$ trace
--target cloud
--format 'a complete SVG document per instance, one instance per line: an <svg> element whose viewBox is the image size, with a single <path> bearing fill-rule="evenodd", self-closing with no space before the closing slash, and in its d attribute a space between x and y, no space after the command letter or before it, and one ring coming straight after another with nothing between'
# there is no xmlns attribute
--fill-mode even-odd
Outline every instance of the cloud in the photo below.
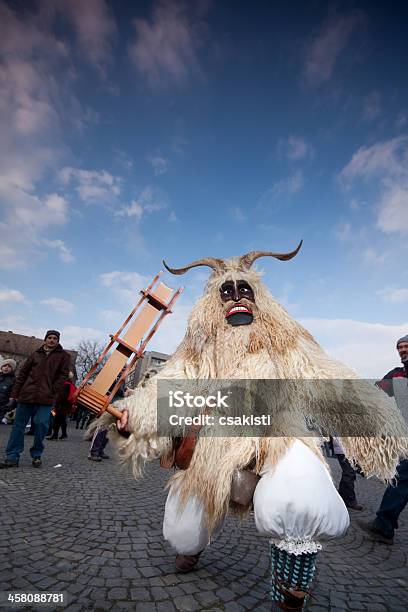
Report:
<svg viewBox="0 0 408 612"><path fill-rule="evenodd" d="M301 170L298 170L286 178L278 181L268 190L262 195L259 201L259 206L263 208L268 208L271 206L275 206L277 200L286 200L291 198L302 190L304 183L303 174Z"/></svg>
<svg viewBox="0 0 408 612"><path fill-rule="evenodd" d="M99 274L99 281L102 286L111 289L114 294L129 304L135 304L139 298L138 292L143 288L146 288L152 280L147 277L136 272L124 271L116 271L118 270L110 272Z"/></svg>
<svg viewBox="0 0 408 612"><path fill-rule="evenodd" d="M358 180L372 183L374 180L378 182L381 195L376 203L376 210L377 216L376 227L385 233L397 233L404 234L408 233L408 136L401 136L396 138L374 144L367 147L362 147L353 155L351 160L340 173L340 179L345 188L349 189L353 183Z"/></svg>
<svg viewBox="0 0 408 612"><path fill-rule="evenodd" d="M19 19L4 2L0 7L0 49L2 56L0 67L0 128L2 136L0 143L0 204L4 210L3 222L0 227L1 250L4 256L1 262L2 268L14 268L24 266L36 256L39 238L44 228L54 224L64 223L67 218L67 204L58 200L58 194L45 195L36 192L36 185L54 165L60 153L51 142L58 130L60 118L54 102L58 96L56 80L52 76L56 69L66 62L69 50L31 14L29 19L25 11Z"/></svg>
<svg viewBox="0 0 408 612"><path fill-rule="evenodd" d="M338 226L335 231L336 237L342 242L346 242L352 239L353 239L353 235L351 227L351 224L347 222L343 222L338 225Z"/></svg>
<svg viewBox="0 0 408 612"><path fill-rule="evenodd" d="M103 344L107 344L109 339L106 333L98 329L90 327L72 326L66 326L61 329L61 341L64 347L68 349L75 350L81 340L96 340Z"/></svg>
<svg viewBox="0 0 408 612"><path fill-rule="evenodd" d="M129 206L125 206L115 213L119 216L128 217L132 218L133 217L140 221L143 214L143 207L137 200L133 200Z"/></svg>
<svg viewBox="0 0 408 612"><path fill-rule="evenodd" d="M316 338L329 354L351 367L363 377L380 379L390 370L399 364L399 358L395 348L397 339L405 334L408 327L408 322L397 325L388 325L380 323L371 323L347 319L314 319L308 318L300 321Z"/></svg>
<svg viewBox="0 0 408 612"><path fill-rule="evenodd" d="M22 267L35 260L41 252L40 246L43 242L41 236L45 228L64 225L68 219L68 203L64 198L55 193L46 195L42 198L19 189L10 188L0 182L0 199L7 198L7 207L5 211L5 221L0 224L0 237L3 244L1 248L3 256L0 262L0 267L7 269Z"/></svg>
<svg viewBox="0 0 408 612"><path fill-rule="evenodd" d="M39 136L41 146L44 146L44 136L51 137L54 142L60 135L61 121L80 129L86 123L95 121L96 113L90 108L83 109L71 86L77 75L72 63L73 53L69 39L62 39L62 31L58 27L58 36L52 31L55 25L57 9L70 6L75 2L56 3L51 0L43 0L35 13L28 10L20 10L18 16L4 4L0 7L0 50L2 54L2 63L0 69L0 107L7 121L5 124L14 136ZM87 7L96 0L90 0ZM87 11L82 6L82 14Z"/></svg>
<svg viewBox="0 0 408 612"><path fill-rule="evenodd" d="M0 328L4 330L12 331L19 334L30 336L34 336L38 338L43 338L46 330L50 328L31 324L28 325L25 317L21 315L12 314L0 318Z"/></svg>
<svg viewBox="0 0 408 612"><path fill-rule="evenodd" d="M154 171L154 173L156 176L164 174L168 172L169 164L168 160L160 156L151 156L147 158L149 162L152 166Z"/></svg>
<svg viewBox="0 0 408 612"><path fill-rule="evenodd" d="M408 302L408 288L401 288L389 287L378 291L377 294L386 302L393 304L397 304L404 303Z"/></svg>
<svg viewBox="0 0 408 612"><path fill-rule="evenodd" d="M107 334L100 330L91 327L69 326L59 327L61 334L61 343L65 349L74 350L82 339L96 340L103 343L108 341ZM52 325L32 324L28 324L26 319L20 315L10 315L0 319L0 328L12 331L15 333L30 336L34 336L38 338L43 338L45 333Z"/></svg>
<svg viewBox="0 0 408 612"><path fill-rule="evenodd" d="M58 35L52 31L56 21L56 7L69 4L44 1L33 10L25 6L17 13L4 3L0 4L0 50L2 57L0 68L0 129L2 136L0 143L0 205L5 210L4 220L0 227L0 237L3 268L18 268L33 264L43 256L43 234L53 226L60 226L68 222L68 201L58 193L51 193L42 186L52 184L57 168L67 151L62 141L62 137L66 129L79 128L86 122L91 109L84 110L73 92L72 84L76 76L69 39L62 39L64 28L58 27Z"/></svg>
<svg viewBox="0 0 408 612"><path fill-rule="evenodd" d="M305 140L299 137L290 136L286 139L281 139L278 144L278 148L282 153L286 157L292 161L297 161L309 157L313 157L314 153L314 150L312 146L308 144Z"/></svg>
<svg viewBox="0 0 408 612"><path fill-rule="evenodd" d="M2 288L0 285L0 302L24 302L25 300L25 296L19 291L14 289L10 289L3 286Z"/></svg>
<svg viewBox="0 0 408 612"><path fill-rule="evenodd" d="M360 201L356 198L352 198L349 204L351 210L355 212L360 210L364 204L365 203Z"/></svg>
<svg viewBox="0 0 408 612"><path fill-rule="evenodd" d="M379 142L367 147L363 146L353 155L350 161L340 173L340 178L346 186L352 181L356 179L369 180L373 178L380 178L390 176L394 178L406 177L407 171L407 165L408 155L407 150L408 140L408 136L400 136L387 141Z"/></svg>
<svg viewBox="0 0 408 612"><path fill-rule="evenodd" d="M279 181L273 186L272 190L273 196L278 197L283 196L290 197L294 195L299 192L303 188L304 182L303 173L299 170L294 173L285 179Z"/></svg>
<svg viewBox="0 0 408 612"><path fill-rule="evenodd" d="M330 79L334 70L335 65L346 46L353 32L364 20L363 13L356 11L346 15L334 15L327 20L322 26L317 34L310 43L306 49L303 70L304 77L309 84L314 85L318 85Z"/></svg>
<svg viewBox="0 0 408 612"><path fill-rule="evenodd" d="M137 199L133 200L130 205L122 207L114 213L118 216L132 218L132 217L139 221L143 215L161 211L167 207L167 202L165 196L161 190L150 185L143 189Z"/></svg>
<svg viewBox="0 0 408 612"><path fill-rule="evenodd" d="M65 245L64 241L59 239L53 240L48 240L44 239L43 241L44 245L52 249L56 249L61 260L65 263L70 263L76 260L72 254L69 248Z"/></svg>
<svg viewBox="0 0 408 612"><path fill-rule="evenodd" d="M121 192L121 188L122 178L115 176L104 170L100 171L92 171L81 169L77 169L70 167L65 167L59 173L59 177L62 184L67 185L73 184L75 190L82 201L86 203L105 202L109 201L112 197L117 197Z"/></svg>
<svg viewBox="0 0 408 612"><path fill-rule="evenodd" d="M59 62L67 58L68 50L65 44L57 40L53 34L43 28L36 18L31 19L17 18L10 8L3 3L0 7L0 47L4 58L0 68L0 108L6 113L9 124L19 134L28 135L55 125L57 117L52 100L52 95L54 91L54 84L48 74Z"/></svg>
<svg viewBox="0 0 408 612"><path fill-rule="evenodd" d="M81 54L89 63L99 71L101 75L105 75L106 70L106 66L112 62L112 43L117 31L116 25L108 4L105 0L87 0L84 2L81 0L65 0L61 3L52 3L54 7L70 19L78 37L79 47Z"/></svg>
<svg viewBox="0 0 408 612"><path fill-rule="evenodd" d="M128 48L129 57L138 71L145 76L150 85L154 87L165 84L180 83L186 80L190 75L199 75L201 71L198 56L198 49L203 45L203 36L206 29L201 15L192 13L198 8L180 1L163 0L155 3L151 20L135 19L133 23L135 38L130 44Z"/></svg>
<svg viewBox="0 0 408 612"><path fill-rule="evenodd" d="M64 198L55 193L47 195L42 199L32 195L21 193L20 196L14 199L12 211L14 219L9 218L9 226L17 225L18 227L27 226L32 230L36 228L43 228L52 225L62 225L66 223L68 215L68 203Z"/></svg>
<svg viewBox="0 0 408 612"><path fill-rule="evenodd" d="M109 323L113 323L119 325L123 322L123 313L113 309L105 309L100 312L98 316L100 317L100 319L104 321Z"/></svg>
<svg viewBox="0 0 408 612"><path fill-rule="evenodd" d="M362 254L364 263L369 266L372 267L382 266L390 257L390 253L386 251L380 253L373 248L369 247L364 250Z"/></svg>
<svg viewBox="0 0 408 612"><path fill-rule="evenodd" d="M406 112L400 112L397 116L396 122L395 122L397 129L401 129L406 127L408 123L408 113Z"/></svg>
<svg viewBox="0 0 408 612"><path fill-rule="evenodd" d="M380 201L377 222L377 227L385 233L393 233L408 234L408 181L404 179L404 184L397 185L390 183L385 184L385 190Z"/></svg>
<svg viewBox="0 0 408 612"><path fill-rule="evenodd" d="M245 215L240 207L234 207L232 211L233 218L237 221L243 223L247 221L248 219L249 218Z"/></svg>
<svg viewBox="0 0 408 612"><path fill-rule="evenodd" d="M131 170L134 166L134 161L126 152L121 149L117 148L115 148L114 153L116 162L126 170Z"/></svg>
<svg viewBox="0 0 408 612"><path fill-rule="evenodd" d="M380 99L380 95L377 91L373 91L364 98L363 103L362 115L363 119L367 121L371 121L375 119L380 116L381 112Z"/></svg>
<svg viewBox="0 0 408 612"><path fill-rule="evenodd" d="M48 306L57 313L66 316L72 314L75 308L74 304L66 300L59 298L53 297L41 301L40 303L44 305Z"/></svg>

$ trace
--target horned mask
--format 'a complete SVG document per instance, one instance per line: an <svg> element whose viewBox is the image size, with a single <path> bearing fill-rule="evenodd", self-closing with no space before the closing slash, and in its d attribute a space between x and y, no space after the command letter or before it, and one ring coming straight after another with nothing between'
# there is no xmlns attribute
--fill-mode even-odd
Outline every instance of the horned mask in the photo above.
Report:
<svg viewBox="0 0 408 612"><path fill-rule="evenodd" d="M210 267L213 271L213 277L222 277L219 288L221 301L226 305L225 315L228 323L234 326L251 324L253 320L253 310L252 305L255 301L254 291L249 282L244 278L240 278L240 274L248 272L255 261L261 257L269 256L284 261L289 260L296 256L300 249L303 241L302 240L294 251L287 253L279 253L267 251L252 251L239 257L235 257L228 260L219 259L210 257L194 261L182 268L170 268L163 259L163 264L169 272L176 275L180 275L185 273L192 268L202 266ZM224 278L227 273L231 271L231 278Z"/></svg>

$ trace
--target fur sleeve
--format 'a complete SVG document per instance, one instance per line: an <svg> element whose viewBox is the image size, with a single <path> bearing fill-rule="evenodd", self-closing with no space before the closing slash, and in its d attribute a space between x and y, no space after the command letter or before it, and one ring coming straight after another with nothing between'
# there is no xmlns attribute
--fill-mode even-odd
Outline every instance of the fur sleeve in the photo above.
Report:
<svg viewBox="0 0 408 612"><path fill-rule="evenodd" d="M116 449L121 464L132 469L135 478L139 478L142 474L145 463L160 457L171 449L172 441L169 437L158 437L157 432L157 379L179 379L186 378L186 368L182 359L176 355L172 357L158 374L136 388L131 395L114 403L115 407L121 411L127 410L129 414L128 429L132 434L127 438L118 433L115 419L109 413L105 413L94 425L94 430L98 425L109 428L109 438Z"/></svg>
<svg viewBox="0 0 408 612"><path fill-rule="evenodd" d="M401 458L408 458L408 438L385 436L380 437L345 437L341 438L341 443L347 457L354 466L358 464L361 468L367 478L375 476L386 482L390 482L395 475L397 466Z"/></svg>
<svg viewBox="0 0 408 612"><path fill-rule="evenodd" d="M394 399L375 386L374 381L360 379L354 371L326 355L318 345L309 346L305 353L312 358L314 371L310 367L311 373L309 384L310 393L305 403L309 414L322 431L339 436L346 455L353 465L358 464L367 477L376 476L386 482L391 480L395 474L396 467L401 459L408 457L408 427Z"/></svg>

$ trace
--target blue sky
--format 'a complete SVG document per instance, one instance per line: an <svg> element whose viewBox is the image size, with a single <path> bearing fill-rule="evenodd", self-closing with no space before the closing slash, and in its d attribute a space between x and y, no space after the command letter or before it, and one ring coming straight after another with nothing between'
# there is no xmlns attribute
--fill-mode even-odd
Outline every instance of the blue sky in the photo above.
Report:
<svg viewBox="0 0 408 612"><path fill-rule="evenodd" d="M273 295L316 336L324 348L366 376L378 377L399 363L394 340L408 332L407 236L408 232L408 86L406 74L408 9L405 3L312 2L298 3L218 3L209 1L111 2L104 0L44 0L37 2L3 2L0 7L0 126L0 177L1 233L0 328L38 336L49 328L61 329L63 345L72 349L81 338L104 339L117 328L137 299L137 291L160 269L163 258L176 267L203 256L228 257L256 249L289 251L303 238L305 244L296 259L285 263L267 259L257 262ZM181 280L186 288L174 312L149 347L171 353L182 337L187 315L208 275L204 267L180 278L163 276L172 287Z"/></svg>

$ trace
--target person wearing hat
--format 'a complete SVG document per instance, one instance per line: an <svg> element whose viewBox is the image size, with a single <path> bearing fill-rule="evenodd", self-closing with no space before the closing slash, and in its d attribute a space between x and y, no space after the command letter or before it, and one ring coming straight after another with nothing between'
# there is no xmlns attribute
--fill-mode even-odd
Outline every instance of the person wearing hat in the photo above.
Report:
<svg viewBox="0 0 408 612"><path fill-rule="evenodd" d="M4 415L12 408L12 400L10 400L10 396L12 388L15 382L15 377L16 361L12 359L3 359L0 364L0 423L8 422Z"/></svg>
<svg viewBox="0 0 408 612"><path fill-rule="evenodd" d="M389 545L393 544L395 529L398 529L398 519L408 502L408 460L405 459L400 462L397 468L396 482L388 486L385 491L374 521L367 522L363 521L357 521L361 528L374 540ZM395 368L386 374L382 380L376 384L382 389L390 396L394 396L393 385L393 379L403 377L408 379L408 333L397 341L396 347L403 366Z"/></svg>
<svg viewBox="0 0 408 612"><path fill-rule="evenodd" d="M18 402L13 426L6 449L6 458L0 465L0 469L18 467L20 455L24 448L24 435L25 427L31 417L34 423L34 440L30 451L33 467L41 467L41 458L44 447L43 442L48 429L52 407L59 402L63 390L64 382L68 379L70 363L70 356L59 343L60 333L55 330L48 330L45 336L43 345L28 357L20 369L10 396Z"/></svg>

